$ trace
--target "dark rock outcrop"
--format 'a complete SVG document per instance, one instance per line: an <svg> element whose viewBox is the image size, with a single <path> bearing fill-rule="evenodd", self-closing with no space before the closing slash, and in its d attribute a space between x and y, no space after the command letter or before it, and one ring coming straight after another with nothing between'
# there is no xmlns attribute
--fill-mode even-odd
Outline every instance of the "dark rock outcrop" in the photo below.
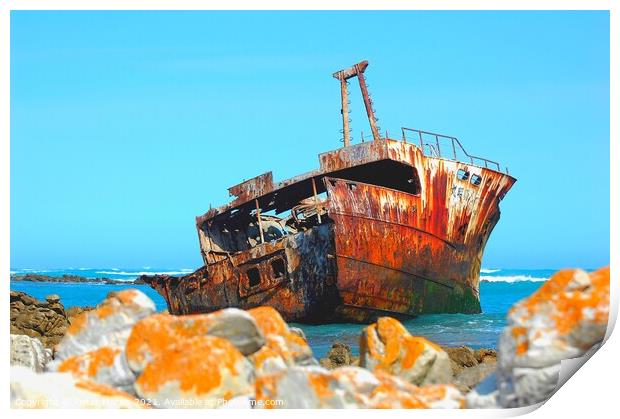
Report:
<svg viewBox="0 0 620 419"><path fill-rule="evenodd" d="M48 296L44 302L38 300L22 292L11 291L10 296L10 330L11 334L24 335L39 339L45 347L52 348L62 339L70 323L65 312L64 307L57 295Z"/></svg>
<svg viewBox="0 0 620 419"><path fill-rule="evenodd" d="M117 284L129 285L136 284L143 284L144 282L140 282L140 277L133 281L118 280L107 278L87 278L82 276L65 274L61 276L52 276L36 274L26 274L22 275L11 275L10 279L11 281L40 282L46 282L63 283L67 282L76 283L83 283L87 282L92 283Z"/></svg>
<svg viewBox="0 0 620 419"><path fill-rule="evenodd" d="M62 338L65 334L67 329L75 317L84 312L92 310L94 307L72 307L66 310L60 300L58 295L48 295L43 302L23 292L10 291L10 333L16 335L25 335L33 338L37 338L46 348L52 349Z"/></svg>
<svg viewBox="0 0 620 419"><path fill-rule="evenodd" d="M93 310L96 307L88 306L80 307L74 306L76 307L71 307L65 311L67 317L69 321L69 323L71 323L73 318L85 312Z"/></svg>
<svg viewBox="0 0 620 419"><path fill-rule="evenodd" d="M470 391L479 383L490 374L495 371L497 354L494 349L482 349L474 350L466 346L448 347L442 348L449 354L453 376L453 383L461 392L466 393Z"/></svg>
<svg viewBox="0 0 620 419"><path fill-rule="evenodd" d="M359 361L359 358L352 355L351 347L343 343L337 342L332 345L332 346L325 358L323 358L319 361L320 365L328 369L333 369L344 366L354 365L358 365Z"/></svg>
<svg viewBox="0 0 620 419"><path fill-rule="evenodd" d="M497 362L497 351L493 349L479 349L475 351L474 352L474 356L478 362L479 363L491 363L493 364Z"/></svg>
<svg viewBox="0 0 620 419"><path fill-rule="evenodd" d="M459 347L447 347L443 348L448 354L450 358L453 375L457 375L465 368L473 367L478 364L478 362L475 357L474 352L471 348L464 346Z"/></svg>

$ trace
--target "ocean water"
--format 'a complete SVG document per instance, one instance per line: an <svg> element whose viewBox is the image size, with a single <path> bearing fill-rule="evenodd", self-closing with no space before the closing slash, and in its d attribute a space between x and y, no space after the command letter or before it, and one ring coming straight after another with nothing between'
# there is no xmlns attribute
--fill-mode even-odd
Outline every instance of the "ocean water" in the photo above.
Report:
<svg viewBox="0 0 620 419"><path fill-rule="evenodd" d="M534 292L547 279L553 274L554 270L486 269L481 270L480 296L483 313L474 315L454 314L425 315L403 322L412 334L423 336L441 345L450 346L466 345L475 348L496 348L499 335L505 324L506 313L513 304ZM74 306L94 306L103 300L110 291L125 289L129 286L137 288L146 293L156 304L158 310L166 309L165 299L147 285L108 285L104 284L27 282L11 281L10 288L16 291L23 291L39 299L51 294L57 294L66 308ZM346 324L306 325L294 324L303 329L317 358L324 356L335 341L349 344L357 355L359 334L365 325ZM139 269L101 268L35 269L13 269L10 274L20 274L33 273L52 276L78 275L90 278L106 278L130 281L143 274L165 273L179 276L193 271L193 269L158 269L147 267Z"/></svg>

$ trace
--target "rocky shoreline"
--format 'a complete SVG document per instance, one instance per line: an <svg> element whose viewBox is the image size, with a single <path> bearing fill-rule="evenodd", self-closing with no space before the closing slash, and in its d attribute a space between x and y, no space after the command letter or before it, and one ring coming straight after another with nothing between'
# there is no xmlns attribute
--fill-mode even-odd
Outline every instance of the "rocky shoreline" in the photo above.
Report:
<svg viewBox="0 0 620 419"><path fill-rule="evenodd" d="M496 370L497 352L493 349L480 349L474 350L466 346L454 347L444 347L441 349L448 354L452 375L450 383L456 386L464 394L470 391L485 378ZM319 364L326 369L331 370L347 366L360 366L360 357L354 356L351 349L348 345L339 342L335 342L325 357L319 360Z"/></svg>
<svg viewBox="0 0 620 419"><path fill-rule="evenodd" d="M82 276L65 274L61 276L52 276L37 274L27 274L19 275L13 274L9 277L11 281L24 282L41 282L64 283L92 283L115 284L125 285L140 284L145 284L143 277L146 275L142 275L134 280L118 280L104 277L100 278L87 278Z"/></svg>
<svg viewBox="0 0 620 419"><path fill-rule="evenodd" d="M112 293L98 307L69 315L56 296L49 296L44 303L22 293L11 292L11 402L13 407L96 407L165 408L193 407L276 408L448 408L517 407L540 403L552 394L558 382L560 360L583 355L602 342L606 330L609 307L609 269L605 268L590 274L577 270L560 271L530 297L516 304L509 312L507 326L500 339L498 349L443 348L421 337L411 335L399 321L390 317L382 317L361 331L358 357L352 356L351 347L336 342L324 359L316 360L301 330L288 326L273 308L264 306L245 311L231 308L212 313L183 316L156 313L154 304L143 292L133 289Z"/></svg>
<svg viewBox="0 0 620 419"><path fill-rule="evenodd" d="M47 296L45 301L41 301L23 292L10 291L10 331L11 335L23 335L37 339L42 343L44 347L51 350L62 340L66 333L74 318L86 311L93 310L93 307L72 307L66 310L60 300L59 295L51 295Z"/></svg>

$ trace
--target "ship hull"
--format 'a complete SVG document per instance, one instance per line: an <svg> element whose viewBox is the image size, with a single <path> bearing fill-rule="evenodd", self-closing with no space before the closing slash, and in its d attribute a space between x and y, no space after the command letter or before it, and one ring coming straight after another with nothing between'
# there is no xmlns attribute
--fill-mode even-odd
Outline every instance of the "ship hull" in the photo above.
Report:
<svg viewBox="0 0 620 419"><path fill-rule="evenodd" d="M456 257L454 250L441 252L433 249L436 244L427 234L396 224L333 214L334 221L296 235L261 252L246 258L233 257L208 268L204 267L185 277L157 276L146 279L166 300L171 314L191 314L209 312L228 307L249 308L265 305L271 306L278 310L286 320L304 323L348 322L370 323L380 316L388 315L403 318L412 317L426 313L480 313L479 295L476 290L452 279L451 272L477 269L458 261L464 259ZM249 266L257 267L265 279L257 289L248 289L245 276ZM288 271L282 279L272 280L271 264L275 260L284 260ZM376 238L386 236L399 237L397 242L378 242ZM435 269L432 260L444 260L440 270ZM396 251L397 246L404 243L411 245L403 252Z"/></svg>
<svg viewBox="0 0 620 419"><path fill-rule="evenodd" d="M411 316L430 313L480 313L478 278L484 246L493 227L499 218L499 210L485 221L486 228L477 236L466 242L451 241L433 229L422 210L422 197L386 188L338 179L329 179L329 215L334 221L334 233L338 275L337 286L344 308L341 312L360 321L366 321L367 314L377 310Z"/></svg>

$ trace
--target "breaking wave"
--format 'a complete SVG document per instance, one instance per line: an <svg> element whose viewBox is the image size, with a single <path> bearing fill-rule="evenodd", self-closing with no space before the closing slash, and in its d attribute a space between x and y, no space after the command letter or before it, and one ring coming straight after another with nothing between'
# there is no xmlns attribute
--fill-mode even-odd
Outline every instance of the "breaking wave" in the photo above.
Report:
<svg viewBox="0 0 620 419"><path fill-rule="evenodd" d="M499 269L489 269L483 268L479 271L482 273L493 273L498 272L501 270Z"/></svg>
<svg viewBox="0 0 620 419"><path fill-rule="evenodd" d="M526 281L531 282L543 282L549 279L545 277L538 277L527 275L498 276L482 275L480 277L480 281L491 282L506 282L510 283L517 282L522 282Z"/></svg>

